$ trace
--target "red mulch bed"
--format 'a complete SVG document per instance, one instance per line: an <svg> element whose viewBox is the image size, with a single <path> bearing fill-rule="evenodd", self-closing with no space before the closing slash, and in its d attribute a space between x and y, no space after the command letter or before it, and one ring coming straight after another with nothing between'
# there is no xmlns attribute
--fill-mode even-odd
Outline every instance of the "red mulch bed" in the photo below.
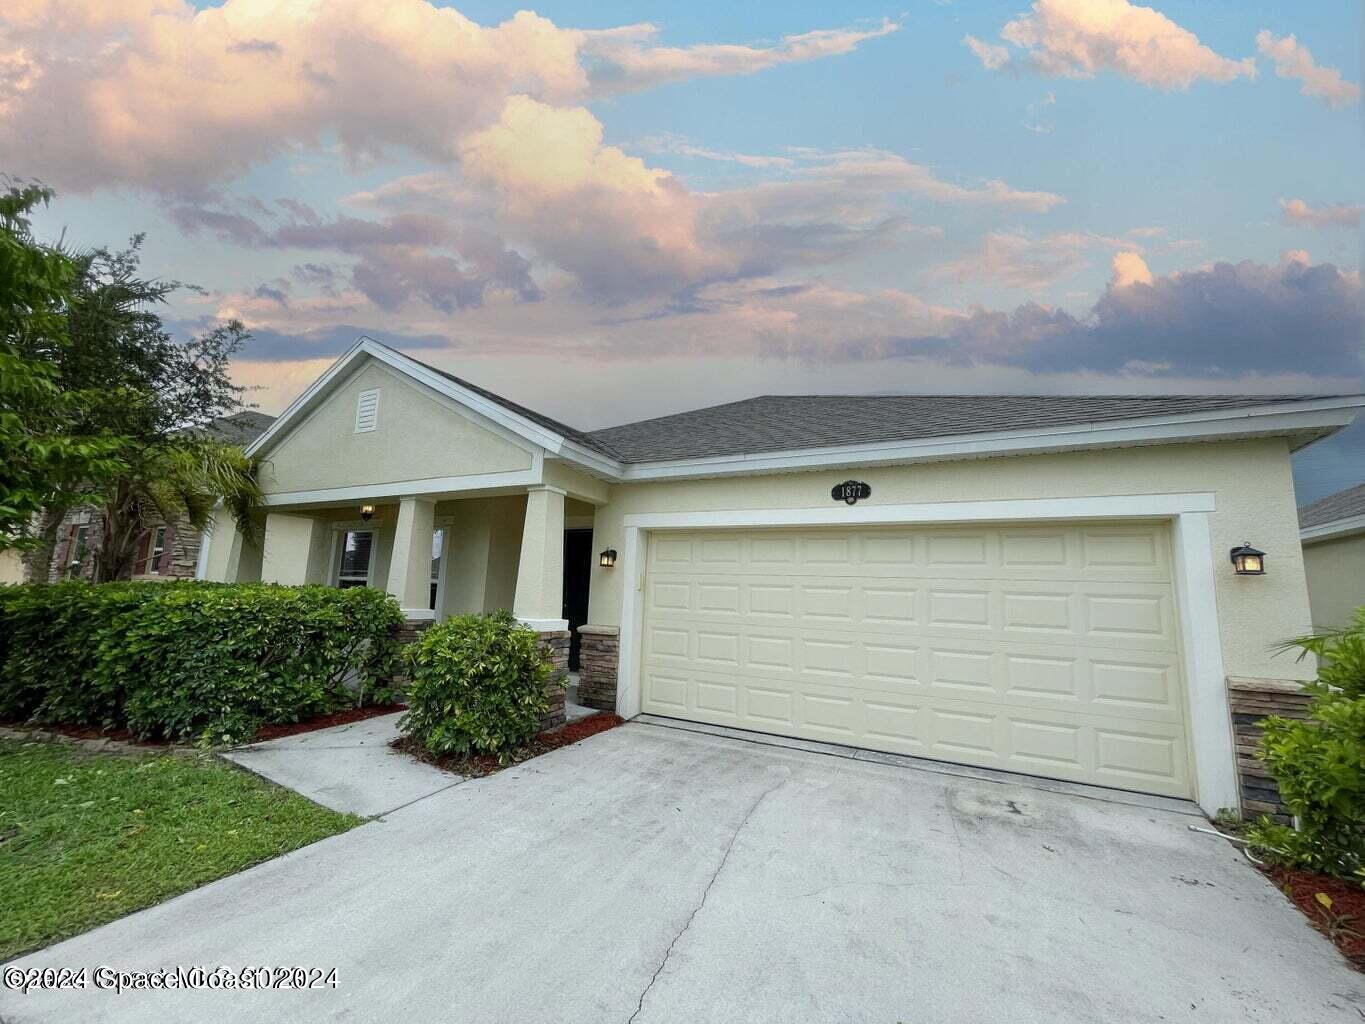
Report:
<svg viewBox="0 0 1365 1024"><path fill-rule="evenodd" d="M1271 866L1266 872L1276 884L1298 907L1316 929L1331 939L1356 969L1365 972L1365 889L1349 881L1299 870ZM1325 894L1333 903L1329 910L1316 899L1319 893Z"/></svg>
<svg viewBox="0 0 1365 1024"><path fill-rule="evenodd" d="M374 705L352 708L300 722L263 726L257 733L252 742L260 742L356 722L379 716L406 710L407 704L391 704L389 705Z"/></svg>
<svg viewBox="0 0 1365 1024"><path fill-rule="evenodd" d="M400 737L392 742L391 746L424 762L465 777L483 777L615 727L623 723L625 719L608 712L600 712L561 727L538 734L528 745L513 752L506 763L499 763L498 758L492 755L461 756L457 755L436 756L429 753L416 742L407 737Z"/></svg>
<svg viewBox="0 0 1365 1024"><path fill-rule="evenodd" d="M365 720L370 718L405 710L406 704L375 705L352 708L300 722L263 726L251 742L260 742ZM36 726L22 721L0 721L0 725L16 728L32 728L80 739L108 739L150 748L163 748L167 745L162 742L136 740L127 729L106 730L91 726L57 725Z"/></svg>

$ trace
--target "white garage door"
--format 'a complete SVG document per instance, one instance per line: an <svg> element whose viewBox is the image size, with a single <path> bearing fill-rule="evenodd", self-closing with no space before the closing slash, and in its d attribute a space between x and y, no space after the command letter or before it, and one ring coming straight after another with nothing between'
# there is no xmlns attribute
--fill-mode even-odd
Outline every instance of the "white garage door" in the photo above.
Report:
<svg viewBox="0 0 1365 1024"><path fill-rule="evenodd" d="M662 532L652 535L648 551L642 666L642 708L647 713L1161 794L1190 796L1189 765L1168 530L1161 525L1097 525Z"/></svg>

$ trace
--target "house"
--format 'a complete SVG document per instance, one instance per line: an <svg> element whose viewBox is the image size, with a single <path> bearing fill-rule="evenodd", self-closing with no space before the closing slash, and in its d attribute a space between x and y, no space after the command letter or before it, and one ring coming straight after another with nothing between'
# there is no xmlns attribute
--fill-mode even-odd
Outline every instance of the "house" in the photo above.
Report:
<svg viewBox="0 0 1365 1024"><path fill-rule="evenodd" d="M680 719L1195 800L1210 813L1242 801L1231 723L1241 700L1267 700L1313 675L1313 666L1271 653L1270 642L1304 632L1310 621L1289 454L1351 423L1365 396L943 397L768 396L596 431L580 431L363 337L247 449L261 459L267 514L260 548L219 522L204 562L209 578L384 587L397 598L414 629L451 613L508 607L565 660L576 637L584 703ZM1262 575L1237 571L1230 554L1244 543L1264 551Z"/></svg>
<svg viewBox="0 0 1365 1024"><path fill-rule="evenodd" d="M1325 497L1299 509L1299 523L1313 625L1320 628L1340 627L1349 623L1355 610L1365 605L1365 482L1356 486Z"/></svg>
<svg viewBox="0 0 1365 1024"><path fill-rule="evenodd" d="M128 578L155 580L190 579L202 574L199 564L203 535L186 521L153 524L139 540L138 555ZM95 560L89 556L99 546L102 528L99 508L83 504L66 512L60 525L49 571L49 581L93 578ZM261 435L275 418L250 409L217 420L206 429L219 440L244 447Z"/></svg>

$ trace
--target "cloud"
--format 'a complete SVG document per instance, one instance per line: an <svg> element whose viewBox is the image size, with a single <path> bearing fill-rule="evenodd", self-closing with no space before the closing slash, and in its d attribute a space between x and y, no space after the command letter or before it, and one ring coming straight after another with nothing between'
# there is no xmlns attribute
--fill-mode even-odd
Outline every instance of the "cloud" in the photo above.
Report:
<svg viewBox="0 0 1365 1024"><path fill-rule="evenodd" d="M896 30L890 22L868 29L831 29L786 37L779 46L658 46L652 25L592 31L565 28L525 10L495 26L482 26L456 10L420 0L353 0L284 4L258 0L231 0L199 11L182 0L104 0L90 5L55 0L11 0L0 13L0 151L26 154L25 172L66 190L88 191L106 185L133 185L178 194L232 180L269 159L334 140L348 159L365 162L396 146L443 164L453 163L464 139L497 122L510 96L522 95L556 107L572 106L612 92L695 76L752 73L765 67L847 53L861 42Z"/></svg>
<svg viewBox="0 0 1365 1024"><path fill-rule="evenodd" d="M1257 50L1273 61L1277 77L1298 80L1302 83L1300 89L1302 95L1320 98L1335 110L1359 102L1361 90L1359 85L1345 80L1337 68L1317 65L1308 48L1298 43L1294 35L1278 38L1266 29L1256 35Z"/></svg>
<svg viewBox="0 0 1365 1024"><path fill-rule="evenodd" d="M446 313L479 306L491 292L503 292L518 301L537 301L542 293L531 275L531 263L488 231L432 214L397 212L375 221L346 215L322 216L302 201L282 200L272 207L261 204L259 212L265 223L230 208L185 202L168 207L169 218L188 234L211 233L225 241L252 248L298 249L335 252L359 258L349 271L350 284L382 310L395 310L414 298ZM335 295L338 272L334 267L308 263L295 268L296 278Z"/></svg>
<svg viewBox="0 0 1365 1024"><path fill-rule="evenodd" d="M935 276L963 281L978 279L997 281L1010 287L1025 289L1043 289L1089 266L1087 251L1096 248L1132 247L1133 243L1087 232L1063 232L1036 238L1020 232L990 232L985 237L980 248L960 259L946 262L935 269Z"/></svg>
<svg viewBox="0 0 1365 1024"><path fill-rule="evenodd" d="M1361 342L1365 335L1365 313L1360 276L1328 264L1313 264L1298 252L1271 266L1248 261L1153 277L1131 260L1115 267L1115 279L1084 317L1029 302L1010 312L977 310L936 337L904 340L899 353L957 359L973 365L1014 365L1036 372L1095 371L1157 378L1182 376L1227 377L1298 370L1315 375L1358 378L1365 369Z"/></svg>
<svg viewBox="0 0 1365 1024"><path fill-rule="evenodd" d="M1123 251L1115 254L1112 260L1112 287L1117 290L1137 284L1149 286L1153 284L1153 275L1141 255L1132 251Z"/></svg>
<svg viewBox="0 0 1365 1024"><path fill-rule="evenodd" d="M988 70L1000 70L1008 64L1010 59L1009 51L1005 46L987 43L969 34L961 40Z"/></svg>
<svg viewBox="0 0 1365 1024"><path fill-rule="evenodd" d="M1149 86L1166 90L1185 89L1200 79L1223 83L1242 77L1256 77L1254 58L1235 60L1221 56L1199 41L1197 36L1152 8L1134 5L1125 0L1036 0L1030 11L1004 24L1000 37L1020 51L1013 55L1003 46L985 43L969 35L964 41L985 67L996 70L1018 67L1052 77L1091 78L1101 71L1111 71Z"/></svg>
<svg viewBox="0 0 1365 1024"><path fill-rule="evenodd" d="M1280 199L1280 205L1285 224L1304 226L1320 229L1333 227L1358 228L1361 223L1362 205L1342 203L1314 208L1302 199Z"/></svg>
<svg viewBox="0 0 1365 1024"><path fill-rule="evenodd" d="M706 44L687 47L666 47L655 44L658 28L647 23L581 33L583 54L589 65L591 82L596 90L604 92L634 91L692 78L747 75L782 64L812 60L851 53L860 43L896 32L901 25L886 18L879 24L865 29L847 28L819 30L785 36L776 47Z"/></svg>

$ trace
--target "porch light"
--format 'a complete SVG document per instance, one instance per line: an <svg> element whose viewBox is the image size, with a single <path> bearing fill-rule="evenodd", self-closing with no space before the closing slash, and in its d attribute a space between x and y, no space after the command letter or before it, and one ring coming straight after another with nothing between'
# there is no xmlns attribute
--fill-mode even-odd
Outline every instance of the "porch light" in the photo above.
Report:
<svg viewBox="0 0 1365 1024"><path fill-rule="evenodd" d="M371 520L375 513L375 506L371 504L363 504L360 509L360 516L363 521L368 522Z"/></svg>
<svg viewBox="0 0 1365 1024"><path fill-rule="evenodd" d="M1230 550L1230 558L1235 568L1235 573L1239 575L1261 575L1265 573L1265 552L1252 547L1249 542Z"/></svg>
<svg viewBox="0 0 1365 1024"><path fill-rule="evenodd" d="M607 568L614 567L618 552L614 549L606 549L599 554L599 566Z"/></svg>

